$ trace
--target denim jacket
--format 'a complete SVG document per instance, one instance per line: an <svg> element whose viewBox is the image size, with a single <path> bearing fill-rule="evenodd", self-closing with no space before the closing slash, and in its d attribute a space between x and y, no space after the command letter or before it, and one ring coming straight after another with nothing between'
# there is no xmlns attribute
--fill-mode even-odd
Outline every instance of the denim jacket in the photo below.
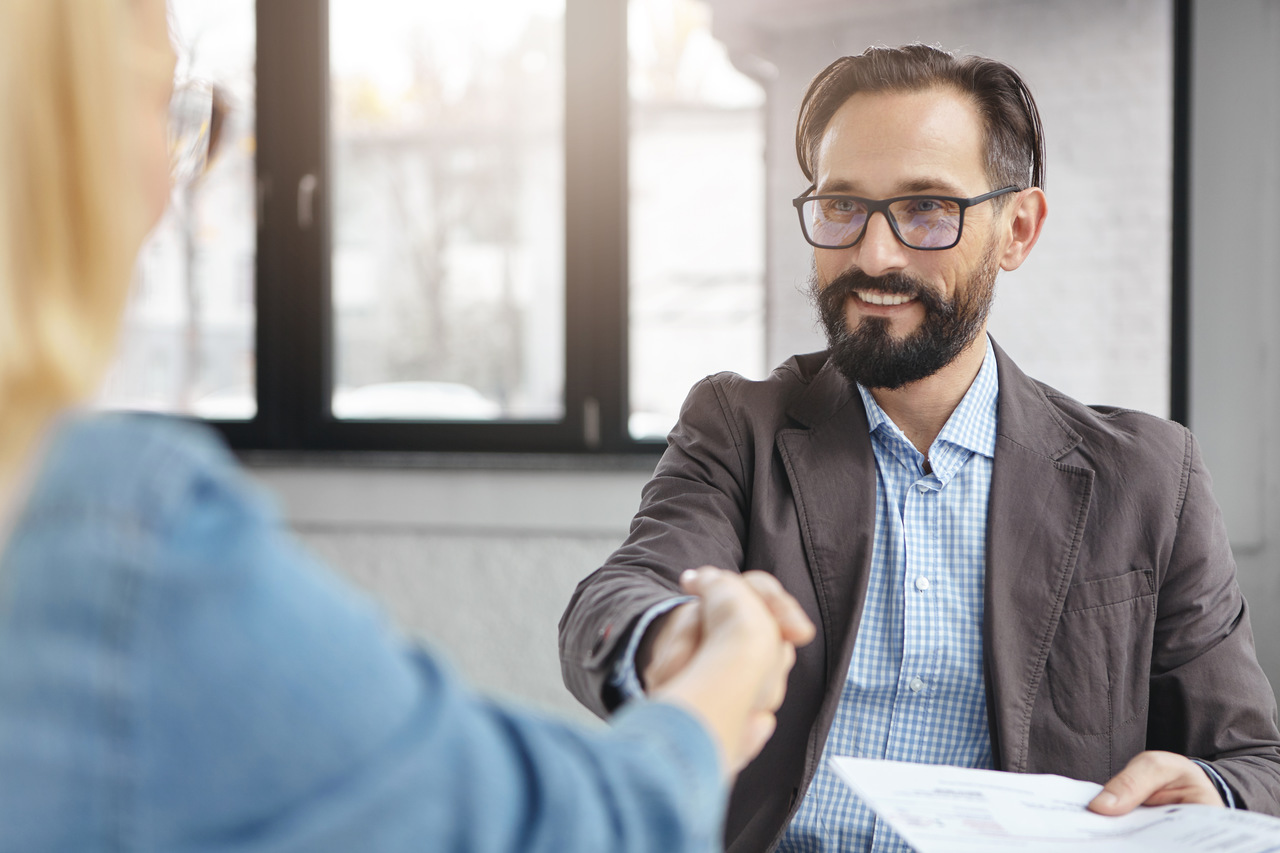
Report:
<svg viewBox="0 0 1280 853"><path fill-rule="evenodd" d="M609 730L590 732L500 706L467 690L433 655L407 647L376 609L327 572L287 534L269 502L248 483L222 445L202 428L159 417L113 415L67 420L55 430L0 555L0 851L639 851L706 850L718 845L725 794L714 745L692 716L664 703L635 703Z"/></svg>

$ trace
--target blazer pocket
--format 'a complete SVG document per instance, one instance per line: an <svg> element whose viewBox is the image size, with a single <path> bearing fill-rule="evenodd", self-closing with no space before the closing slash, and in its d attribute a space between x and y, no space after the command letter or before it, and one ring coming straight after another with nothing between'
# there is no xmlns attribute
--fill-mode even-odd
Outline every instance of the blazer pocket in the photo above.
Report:
<svg viewBox="0 0 1280 853"><path fill-rule="evenodd" d="M1086 610L1096 607L1103 607L1154 594L1154 575L1151 569L1140 569L1121 575L1076 583L1069 587L1064 606L1064 614Z"/></svg>
<svg viewBox="0 0 1280 853"><path fill-rule="evenodd" d="M1054 710L1068 728L1080 734L1099 735L1113 732L1118 727L1131 722L1146 713L1155 612L1154 574L1147 568L1116 576L1073 584L1068 590L1063 611L1046 663L1046 680Z"/></svg>

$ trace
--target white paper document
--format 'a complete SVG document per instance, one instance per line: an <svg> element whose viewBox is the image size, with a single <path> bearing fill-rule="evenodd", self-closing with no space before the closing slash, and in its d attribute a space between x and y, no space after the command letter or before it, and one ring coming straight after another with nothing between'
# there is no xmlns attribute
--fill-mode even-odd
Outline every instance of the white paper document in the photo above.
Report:
<svg viewBox="0 0 1280 853"><path fill-rule="evenodd" d="M1280 818L1197 805L1143 807L1121 817L1106 817L1087 811L1085 807L1102 786L1052 775L1033 775L877 760L839 757L830 760L835 772L882 818L919 853L984 853L1015 849L1023 852L1085 850L1089 853L1173 853L1211 851L1218 853L1280 853Z"/></svg>

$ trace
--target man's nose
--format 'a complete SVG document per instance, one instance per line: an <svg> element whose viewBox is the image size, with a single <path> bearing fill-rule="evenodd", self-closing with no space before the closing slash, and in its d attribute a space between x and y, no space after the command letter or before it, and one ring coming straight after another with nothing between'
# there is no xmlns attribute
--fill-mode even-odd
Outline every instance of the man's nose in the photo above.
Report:
<svg viewBox="0 0 1280 853"><path fill-rule="evenodd" d="M885 213L877 211L870 216L865 226L863 237L855 247L858 253L855 262L868 276L877 277L904 269L909 260L908 250L898 239L894 233Z"/></svg>

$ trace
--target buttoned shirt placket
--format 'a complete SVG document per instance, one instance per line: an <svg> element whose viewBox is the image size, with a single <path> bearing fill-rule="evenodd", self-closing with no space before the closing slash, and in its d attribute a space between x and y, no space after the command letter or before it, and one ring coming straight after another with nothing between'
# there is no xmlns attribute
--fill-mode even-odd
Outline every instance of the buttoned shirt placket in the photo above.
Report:
<svg viewBox="0 0 1280 853"><path fill-rule="evenodd" d="M820 767L795 819L785 834L779 851L871 850L877 853L909 849L838 782L825 763L826 756L845 755L975 767L992 767L983 682L981 634L987 502L995 437L998 382L991 346L977 378L930 449L927 473L924 458L862 387L877 467L876 533L867 599L851 664Z"/></svg>

